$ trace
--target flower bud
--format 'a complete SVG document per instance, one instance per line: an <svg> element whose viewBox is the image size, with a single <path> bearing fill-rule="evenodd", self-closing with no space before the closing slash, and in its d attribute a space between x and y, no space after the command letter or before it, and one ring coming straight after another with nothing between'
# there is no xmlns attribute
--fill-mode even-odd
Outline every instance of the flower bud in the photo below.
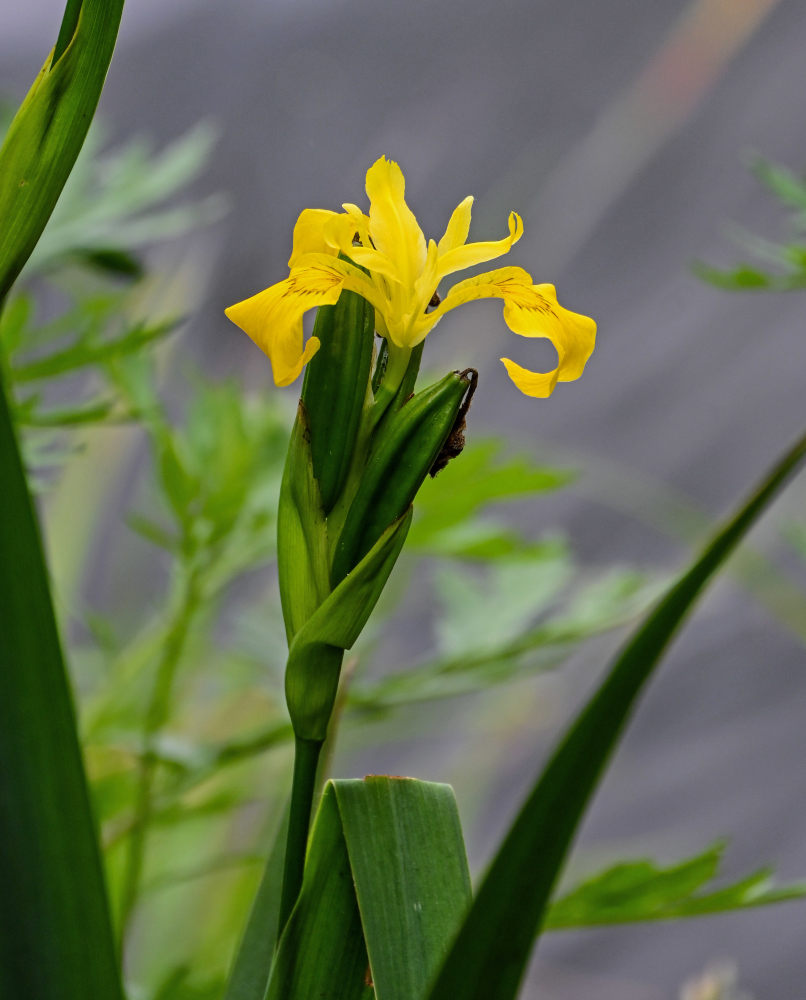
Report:
<svg viewBox="0 0 806 1000"><path fill-rule="evenodd" d="M323 510L327 514L333 507L342 489L349 470L369 383L374 337L374 308L357 293L344 290L336 304L319 308L313 332L322 344L307 367L302 391L302 400L307 411L314 476L318 480Z"/></svg>
<svg viewBox="0 0 806 1000"><path fill-rule="evenodd" d="M385 530L407 510L426 476L434 465L457 423L463 419L463 400L475 381L475 372L451 372L437 383L416 394L385 420L375 441L357 491L346 516L334 553L330 584L336 587L372 547Z"/></svg>

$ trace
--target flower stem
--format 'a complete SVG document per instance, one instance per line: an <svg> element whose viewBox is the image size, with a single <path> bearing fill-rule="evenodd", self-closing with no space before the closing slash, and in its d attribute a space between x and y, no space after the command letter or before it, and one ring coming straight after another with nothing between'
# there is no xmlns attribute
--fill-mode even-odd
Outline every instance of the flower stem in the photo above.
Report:
<svg viewBox="0 0 806 1000"><path fill-rule="evenodd" d="M190 570L180 595L176 615L167 631L166 638L156 672L143 726L143 743L138 765L135 809L124 869L119 925L121 949L139 896L148 830L153 810L153 788L159 761L156 751L157 740L170 715L174 683L192 621L198 608L200 597L197 573Z"/></svg>
<svg viewBox="0 0 806 1000"><path fill-rule="evenodd" d="M278 941L299 894L302 882L311 813L316 787L317 769L323 742L297 738L295 740L295 752L290 809L279 917Z"/></svg>

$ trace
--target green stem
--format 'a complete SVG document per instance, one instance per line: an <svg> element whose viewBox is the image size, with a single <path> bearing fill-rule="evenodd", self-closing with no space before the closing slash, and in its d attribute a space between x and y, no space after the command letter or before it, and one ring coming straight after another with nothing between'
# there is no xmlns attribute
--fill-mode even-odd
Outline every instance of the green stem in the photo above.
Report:
<svg viewBox="0 0 806 1000"><path fill-rule="evenodd" d="M198 571L191 571L187 577L179 599L177 616L168 630L161 657L158 664L144 722L142 750L138 765L135 809L124 869L122 897L119 922L121 949L139 896L147 838L154 805L153 786L160 761L156 749L158 738L171 713L172 696L175 679L192 621L200 601Z"/></svg>
<svg viewBox="0 0 806 1000"><path fill-rule="evenodd" d="M316 787L317 769L323 742L296 738L292 788L288 831L286 847L278 929L278 941L298 896L302 882L311 813Z"/></svg>

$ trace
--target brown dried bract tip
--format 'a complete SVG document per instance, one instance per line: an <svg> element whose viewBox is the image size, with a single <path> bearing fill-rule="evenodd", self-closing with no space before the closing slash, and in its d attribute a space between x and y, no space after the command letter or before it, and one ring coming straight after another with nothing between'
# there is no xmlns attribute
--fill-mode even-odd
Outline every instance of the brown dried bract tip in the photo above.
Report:
<svg viewBox="0 0 806 1000"><path fill-rule="evenodd" d="M431 467L429 472L432 478L445 468L449 461L457 457L463 450L465 443L466 418L478 383L478 374L477 370L470 368L459 373L460 378L468 379L468 387L451 431L440 452Z"/></svg>
<svg viewBox="0 0 806 1000"><path fill-rule="evenodd" d="M364 978L364 986L366 987L373 988L375 984L372 977L371 967L369 965L365 971Z"/></svg>

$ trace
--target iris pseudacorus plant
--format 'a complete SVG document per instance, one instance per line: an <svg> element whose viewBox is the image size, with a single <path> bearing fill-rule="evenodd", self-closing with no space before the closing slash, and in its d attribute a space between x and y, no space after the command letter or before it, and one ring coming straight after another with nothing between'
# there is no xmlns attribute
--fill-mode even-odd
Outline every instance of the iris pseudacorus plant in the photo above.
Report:
<svg viewBox="0 0 806 1000"><path fill-rule="evenodd" d="M523 222L518 214L510 213L507 236L497 241L467 243L473 198L467 196L453 212L441 240L427 240L405 200L405 179L398 164L381 156L366 174L366 190L370 205L368 215L353 204L344 204L342 213L319 209L304 209L295 225L289 277L226 310L226 316L247 333L270 359L276 385L290 385L321 346L317 337L304 338L302 316L309 309L335 303L343 289L358 293L374 307L376 331L386 339L389 350L387 376L404 371L412 348L417 347L447 312L472 300L493 297L504 300L503 316L510 329L523 337L548 339L557 351L558 365L550 372L532 372L508 358L501 359L515 385L529 397L548 397L557 383L578 379L595 345L596 323L590 318L567 310L558 303L553 284L534 284L528 271L516 266L502 267L456 283L440 298L437 291L442 280L451 274L500 257L509 252L523 234Z"/></svg>

